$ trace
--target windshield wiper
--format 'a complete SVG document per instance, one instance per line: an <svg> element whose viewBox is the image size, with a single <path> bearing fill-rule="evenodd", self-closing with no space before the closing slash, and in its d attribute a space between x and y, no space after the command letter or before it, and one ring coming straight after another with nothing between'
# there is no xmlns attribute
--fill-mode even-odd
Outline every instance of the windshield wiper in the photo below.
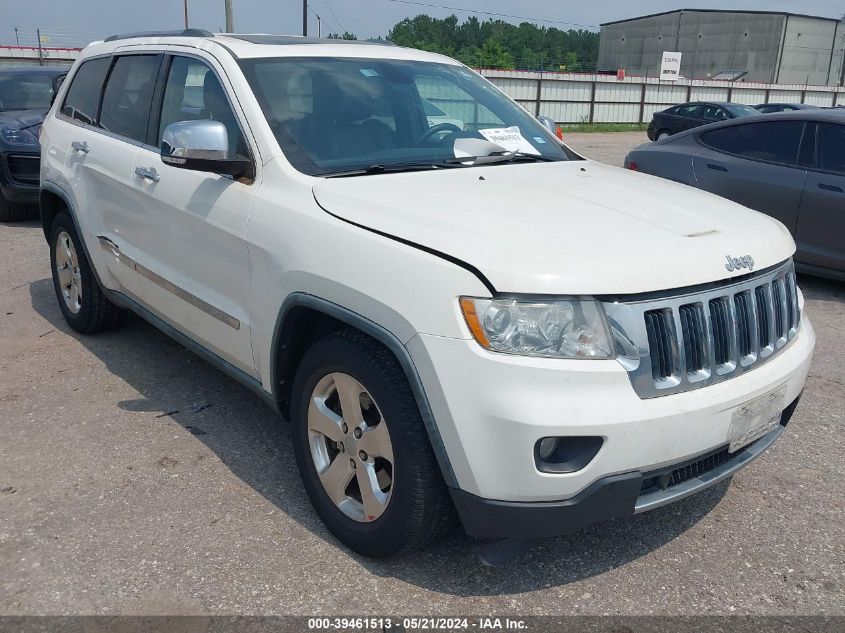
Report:
<svg viewBox="0 0 845 633"><path fill-rule="evenodd" d="M329 172L321 174L316 174L316 176L330 178L346 177L364 175L373 175L387 173L395 173L417 171L430 171L443 168L457 167L458 166L445 161L443 162L430 162L387 164L375 163L363 168L337 172Z"/></svg>
<svg viewBox="0 0 845 633"><path fill-rule="evenodd" d="M362 168L336 172L328 172L314 175L318 177L335 178L351 177L355 176L418 171L432 171L437 169L467 167L495 163L523 161L557 162L562 159L521 152L506 152L508 153L487 155L449 158L438 162L418 162L390 164L375 163Z"/></svg>
<svg viewBox="0 0 845 633"><path fill-rule="evenodd" d="M35 123L19 128L21 130L27 130L29 129L37 126L43 124L43 123L45 119L41 118L40 120Z"/></svg>
<svg viewBox="0 0 845 633"><path fill-rule="evenodd" d="M450 158L446 162L452 164L462 164L466 166L473 166L487 164L494 164L507 162L526 161L553 162L559 162L561 159L523 152L506 152L506 153Z"/></svg>

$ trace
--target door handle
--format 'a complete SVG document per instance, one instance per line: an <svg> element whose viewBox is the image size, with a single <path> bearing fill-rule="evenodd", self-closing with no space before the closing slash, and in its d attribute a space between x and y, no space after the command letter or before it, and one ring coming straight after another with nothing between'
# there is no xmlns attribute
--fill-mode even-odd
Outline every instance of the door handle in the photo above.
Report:
<svg viewBox="0 0 845 633"><path fill-rule="evenodd" d="M707 163L707 168L712 170L719 171L727 173L728 169L724 166L710 163Z"/></svg>
<svg viewBox="0 0 845 633"><path fill-rule="evenodd" d="M134 171L136 175L142 178L147 179L153 182L159 182L160 177L155 168L151 167L136 167Z"/></svg>
<svg viewBox="0 0 845 633"><path fill-rule="evenodd" d="M86 153L90 152L90 148L87 142L83 141L73 141L71 144L72 149L79 152Z"/></svg>
<svg viewBox="0 0 845 633"><path fill-rule="evenodd" d="M823 183L818 183L819 188L824 190L839 193L845 193L841 187L835 185L831 185Z"/></svg>

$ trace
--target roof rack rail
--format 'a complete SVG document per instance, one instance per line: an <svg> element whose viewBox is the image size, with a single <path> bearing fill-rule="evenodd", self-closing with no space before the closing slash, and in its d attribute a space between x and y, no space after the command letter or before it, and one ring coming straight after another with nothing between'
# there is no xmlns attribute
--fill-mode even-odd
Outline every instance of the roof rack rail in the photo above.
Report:
<svg viewBox="0 0 845 633"><path fill-rule="evenodd" d="M371 45L396 46L393 42L382 39L354 40L350 40L326 38L315 38L296 35L249 34L231 33L224 33L223 36L242 40L253 44L274 45L310 45L323 44L342 45L346 44L357 45Z"/></svg>
<svg viewBox="0 0 845 633"><path fill-rule="evenodd" d="M104 41L109 42L127 39L146 37L212 37L215 35L211 32L203 29L186 29L182 30L162 31L150 31L122 34L118 34L107 37Z"/></svg>

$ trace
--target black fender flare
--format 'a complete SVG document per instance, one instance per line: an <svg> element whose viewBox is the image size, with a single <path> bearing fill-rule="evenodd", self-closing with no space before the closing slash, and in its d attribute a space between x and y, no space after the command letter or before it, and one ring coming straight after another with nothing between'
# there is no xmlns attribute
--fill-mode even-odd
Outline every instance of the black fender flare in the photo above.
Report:
<svg viewBox="0 0 845 633"><path fill-rule="evenodd" d="M270 371L274 396L280 383L279 345L286 319L294 308L305 308L319 312L364 333L385 346L394 356L401 366L419 408L421 416L446 484L451 487L458 487L457 480L436 422L423 384L407 349L398 337L384 327L365 317L333 302L304 292L294 292L287 296L280 309L273 332L270 363Z"/></svg>

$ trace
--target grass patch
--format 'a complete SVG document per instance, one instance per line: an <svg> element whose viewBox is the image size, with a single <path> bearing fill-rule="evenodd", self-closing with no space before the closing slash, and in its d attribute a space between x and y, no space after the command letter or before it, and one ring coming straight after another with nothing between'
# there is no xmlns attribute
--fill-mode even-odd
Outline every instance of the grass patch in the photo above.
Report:
<svg viewBox="0 0 845 633"><path fill-rule="evenodd" d="M580 123L576 124L561 124L564 133L587 132L631 132L638 131L643 132L647 130L649 124L625 123Z"/></svg>

